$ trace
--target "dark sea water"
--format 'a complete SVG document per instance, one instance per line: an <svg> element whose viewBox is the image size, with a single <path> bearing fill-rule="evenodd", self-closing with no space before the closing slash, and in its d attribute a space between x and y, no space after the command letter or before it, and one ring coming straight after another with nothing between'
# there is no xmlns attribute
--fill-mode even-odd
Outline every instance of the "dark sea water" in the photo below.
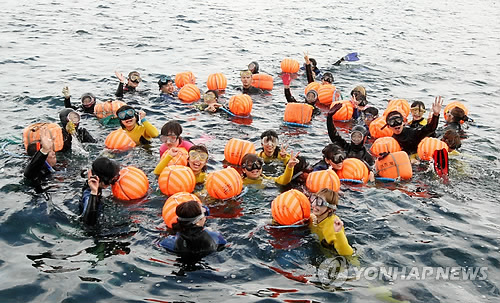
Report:
<svg viewBox="0 0 500 303"><path fill-rule="evenodd" d="M500 295L499 155L500 75L500 4L496 0L466 1L251 1L5 1L0 18L0 96L3 116L0 139L0 302L397 302L392 300L419 302L498 302ZM166 234L160 210L166 198L159 190L153 170L158 160L158 139L150 150L140 148L113 156L123 165L134 165L143 169L150 179L151 191L141 202L132 204L113 200L109 191L103 192L107 199L102 231L90 232L78 220L78 203L84 179L78 176L104 149L104 137L115 128L102 126L92 117L83 116L82 126L90 130L100 143L85 146L90 155L61 154L48 199L35 194L22 180L22 171L27 162L22 144L22 129L33 122L58 120L58 112L64 107L61 88L68 84L75 103L83 93L92 92L101 100L112 99L118 82L113 72L137 70L142 74L141 92L124 100L145 110L156 128L173 118L182 122L185 138L196 139L208 134L214 138L205 142L210 151L209 171L222 168L224 144L231 138L247 139L259 146L260 132L269 129L278 130L281 140L313 161L319 160L321 148L328 143L324 114L315 118L310 129L287 128L281 125L285 101L280 74L280 60L290 56L302 62L302 51L309 51L323 71L331 71L345 97L355 85L365 85L369 101L382 111L392 98L424 101L428 109L437 94L445 97L445 104L456 99L466 104L475 122L470 124L459 158L451 161L450 184L444 184L430 172L417 171L412 181L395 185L343 186L339 216L343 219L349 241L356 251L352 267L487 267L485 280L383 279L351 278L338 287L318 283L317 268L334 258L322 249L307 230L270 230L270 202L280 193L278 188L252 189L240 200L212 207L213 217L207 226L221 232L230 244L224 251L210 255L194 266L186 266L155 244ZM263 71L275 76L275 89L268 95L254 98L253 119L243 124L222 114L203 114L187 104L165 105L158 101L157 81L160 75L192 70L202 91L209 73L222 72L229 78L225 99L237 93L239 71L256 59ZM335 60L352 51L360 52L360 61L333 67ZM299 98L307 81L303 75L292 82L292 93Z"/></svg>

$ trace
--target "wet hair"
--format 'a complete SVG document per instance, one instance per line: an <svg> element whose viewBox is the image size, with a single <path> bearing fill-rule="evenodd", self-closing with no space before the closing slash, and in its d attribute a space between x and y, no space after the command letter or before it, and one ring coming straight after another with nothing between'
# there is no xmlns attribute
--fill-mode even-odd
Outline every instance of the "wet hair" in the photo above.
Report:
<svg viewBox="0 0 500 303"><path fill-rule="evenodd" d="M294 180L298 177L303 173L309 173L312 171L312 167L309 164L307 160L304 156L300 155L298 157L297 155L297 160L299 160L299 162L295 165L294 170L294 175L292 176L292 180Z"/></svg>
<svg viewBox="0 0 500 303"><path fill-rule="evenodd" d="M395 116L399 116L403 118L404 118L402 114L398 111L394 110L394 111L389 112L386 117L386 123L391 117Z"/></svg>
<svg viewBox="0 0 500 303"><path fill-rule="evenodd" d="M316 69L317 67L317 61L313 58L309 58L309 60L311 63L312 70Z"/></svg>
<svg viewBox="0 0 500 303"><path fill-rule="evenodd" d="M378 115L379 113L378 109L374 107L369 107L364 110L365 115L366 114L370 114L374 116L374 117Z"/></svg>
<svg viewBox="0 0 500 303"><path fill-rule="evenodd" d="M160 79L160 80L158 80L159 89L161 90L161 89L163 85L167 85L170 82L174 82L174 80L173 79L169 77L164 77L166 78L167 78L166 82L163 82L162 79L164 79L165 78L163 77L161 78Z"/></svg>
<svg viewBox="0 0 500 303"><path fill-rule="evenodd" d="M111 184L111 180L117 176L120 172L120 168L119 164L115 161L105 157L100 157L93 161L91 170L92 174L97 175L102 182L107 185Z"/></svg>
<svg viewBox="0 0 500 303"><path fill-rule="evenodd" d="M208 90L204 93L206 94L209 93L213 93L215 96L215 100L218 101L218 94L216 90Z"/></svg>
<svg viewBox="0 0 500 303"><path fill-rule="evenodd" d="M339 146L335 144L332 143L323 148L322 152L324 159L327 159L332 160L336 154L343 154L345 158L346 154L345 151Z"/></svg>
<svg viewBox="0 0 500 303"><path fill-rule="evenodd" d="M209 153L207 147L203 145L194 145L190 147L188 152L192 151L200 151L206 153L208 155ZM207 164L205 164L201 171L204 172L207 170Z"/></svg>
<svg viewBox="0 0 500 303"><path fill-rule="evenodd" d="M411 108L417 107L423 109L425 109L425 104L421 101L415 101L411 104Z"/></svg>
<svg viewBox="0 0 500 303"><path fill-rule="evenodd" d="M337 206L338 205L339 197L338 193L330 189L326 188L323 188L314 194L322 198L327 202L330 204Z"/></svg>
<svg viewBox="0 0 500 303"><path fill-rule="evenodd" d="M356 86L351 92L350 94L352 97L355 93L357 98L361 95L363 95L365 98L366 101L366 89L362 86L358 85L360 86Z"/></svg>
<svg viewBox="0 0 500 303"><path fill-rule="evenodd" d="M175 212L178 217L185 218L194 218L202 214L202 208L200 204L196 200L192 200L180 204L177 206ZM191 227L197 226L191 222L187 222L178 220L178 222L172 224L173 231L182 231Z"/></svg>
<svg viewBox="0 0 500 303"><path fill-rule="evenodd" d="M446 143L450 149L454 150L460 148L461 146L461 140L460 136L455 130L449 129L444 134L441 140L442 141Z"/></svg>
<svg viewBox="0 0 500 303"><path fill-rule="evenodd" d="M468 118L465 113L465 112L462 108L458 107L454 107L449 113L449 114L452 118L452 122L468 121Z"/></svg>
<svg viewBox="0 0 500 303"><path fill-rule="evenodd" d="M183 130L181 125L178 121L174 120L171 120L164 124L161 130L161 135L166 136L170 133L174 133L176 136L180 137L180 134L181 136Z"/></svg>

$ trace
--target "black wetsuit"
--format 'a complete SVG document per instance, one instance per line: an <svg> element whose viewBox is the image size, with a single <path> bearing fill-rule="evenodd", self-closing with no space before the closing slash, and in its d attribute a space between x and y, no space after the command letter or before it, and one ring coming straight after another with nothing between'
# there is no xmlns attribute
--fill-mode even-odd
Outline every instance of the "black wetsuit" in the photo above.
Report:
<svg viewBox="0 0 500 303"><path fill-rule="evenodd" d="M193 256L203 256L222 249L226 243L225 239L219 233L212 231L208 231L200 226L193 226L188 229L179 232L174 236L168 236L167 238L160 242L160 245L170 251L184 257Z"/></svg>
<svg viewBox="0 0 500 303"><path fill-rule="evenodd" d="M42 187L42 183L52 172L52 168L46 164L47 156L49 155L43 153L39 150L30 160L24 171L24 176L31 184L35 189L38 194L44 191Z"/></svg>
<svg viewBox="0 0 500 303"><path fill-rule="evenodd" d="M428 123L428 124L419 129L415 128L411 128L408 126L403 126L403 131L399 134L393 134L392 137L396 139L400 145L403 151L407 152L409 156L417 152L418 146L421 140L430 135L436 130L439 120L439 115L433 115L432 119Z"/></svg>
<svg viewBox="0 0 500 303"><path fill-rule="evenodd" d="M451 123L446 123L443 127L439 128L436 132L436 137L442 137L446 131L451 130L455 130L453 131L457 132L461 139L463 139L467 138L467 136L465 132L462 128L462 126L460 122L449 122Z"/></svg>
<svg viewBox="0 0 500 303"><path fill-rule="evenodd" d="M327 116L327 127L329 136L331 141L335 144L343 148L346 153L347 158L355 158L359 159L363 161L367 164L368 168L371 169L375 163L374 159L367 149L363 144L356 145L348 142L340 136L335 127L332 118L332 113Z"/></svg>
<svg viewBox="0 0 500 303"><path fill-rule="evenodd" d="M306 74L308 82L308 84L311 83L315 81L313 76L312 73L312 69L311 64L306 64Z"/></svg>
<svg viewBox="0 0 500 303"><path fill-rule="evenodd" d="M87 182L82 191L82 198L79 205L81 216L82 221L86 224L92 226L97 224L98 218L101 212L102 208L102 195L100 187L97 195L91 194L91 190Z"/></svg>
<svg viewBox="0 0 500 303"><path fill-rule="evenodd" d="M244 88L242 87L238 89L241 90L243 94L252 95L264 93L263 92L260 88L253 87L255 86L251 86L247 88Z"/></svg>
<svg viewBox="0 0 500 303"><path fill-rule="evenodd" d="M134 92L137 90L133 87L131 87L121 82L119 84L116 92L115 95L118 98L123 98L124 94L124 92Z"/></svg>
<svg viewBox="0 0 500 303"><path fill-rule="evenodd" d="M290 88L284 88L284 92L286 99L288 103L301 103L297 101L291 93L291 92ZM302 102L310 105L314 107L313 111L312 116L315 116L321 114L321 110L314 105L306 102Z"/></svg>
<svg viewBox="0 0 500 303"><path fill-rule="evenodd" d="M68 122L67 120L67 116L71 110L67 109L66 109L61 112L60 119L62 127L63 141L63 147L61 151L66 151L71 150L73 136L68 133L66 129L66 126ZM77 126L76 131L76 136L79 141L83 143L95 143L97 142L85 128ZM68 114L64 114L64 111L68 111Z"/></svg>

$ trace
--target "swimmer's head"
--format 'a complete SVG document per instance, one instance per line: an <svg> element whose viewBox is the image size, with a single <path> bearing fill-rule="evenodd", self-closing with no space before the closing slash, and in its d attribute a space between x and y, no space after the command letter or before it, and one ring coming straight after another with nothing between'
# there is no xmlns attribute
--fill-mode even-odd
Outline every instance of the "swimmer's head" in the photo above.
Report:
<svg viewBox="0 0 500 303"><path fill-rule="evenodd" d="M60 111L59 116L62 126L65 128L69 121L70 122L71 121L75 126L77 128L79 124L80 120L80 116L77 112L72 109L68 108L67 108Z"/></svg>
<svg viewBox="0 0 500 303"><path fill-rule="evenodd" d="M327 84L325 83L332 84L334 82L334 78L332 74L333 73L327 72L325 73L324 73L321 79L323 83L321 84Z"/></svg>
<svg viewBox="0 0 500 303"><path fill-rule="evenodd" d="M195 174L195 175L199 173L199 172L206 171L207 167L206 162L207 164L208 158L208 152L207 148L203 145L194 145L189 149L188 156L188 164Z"/></svg>
<svg viewBox="0 0 500 303"><path fill-rule="evenodd" d="M310 199L312 211L316 216L320 216L326 213L330 215L334 213L338 204L339 197L338 193L327 188L324 188L311 195L309 199Z"/></svg>
<svg viewBox="0 0 500 303"><path fill-rule="evenodd" d="M100 181L104 185L100 187L106 187L115 183L119 178L120 166L116 161L109 159L105 157L100 157L93 161L91 170L92 174L98 176Z"/></svg>
<svg viewBox="0 0 500 303"><path fill-rule="evenodd" d="M216 90L208 90L204 93L203 98L203 99L206 104L210 104L217 103L218 99L218 94Z"/></svg>
<svg viewBox="0 0 500 303"><path fill-rule="evenodd" d="M276 148L278 144L278 134L273 130L267 130L262 133L260 137L261 139L261 144L265 153L267 157L277 157L279 153L279 149L277 148Z"/></svg>
<svg viewBox="0 0 500 303"><path fill-rule="evenodd" d="M379 117L378 116L379 112L377 108L373 107L369 107L364 110L364 119L365 125L369 126L373 120L374 120Z"/></svg>
<svg viewBox="0 0 500 303"><path fill-rule="evenodd" d="M318 100L318 94L315 89L311 89L307 92L306 97L306 102L309 104L314 105Z"/></svg>
<svg viewBox="0 0 500 303"><path fill-rule="evenodd" d="M462 108L458 107L454 107L449 113L448 117L447 122L455 122L468 121L469 119Z"/></svg>
<svg viewBox="0 0 500 303"><path fill-rule="evenodd" d="M127 86L131 87L136 88L142 80L141 76L140 78L140 73L136 71L133 71L129 73L128 77L128 81Z"/></svg>
<svg viewBox="0 0 500 303"><path fill-rule="evenodd" d="M419 101L414 101L411 105L411 112L414 120L418 120L422 118L426 111L424 102Z"/></svg>
<svg viewBox="0 0 500 303"><path fill-rule="evenodd" d="M442 141L446 143L451 151L455 150L461 147L461 140L460 136L455 130L449 129L444 134L441 140Z"/></svg>
<svg viewBox="0 0 500 303"><path fill-rule="evenodd" d="M241 81L244 88L247 88L251 86L252 82L252 72L249 70L244 70L240 72Z"/></svg>
<svg viewBox="0 0 500 303"><path fill-rule="evenodd" d="M206 215L205 209L201 206L199 202L194 200L192 200L179 204L176 208L177 222L172 225L173 229L176 231L183 230L181 229L191 227L198 226L204 226L206 219Z"/></svg>
<svg viewBox="0 0 500 303"><path fill-rule="evenodd" d="M352 128L351 135L350 134L352 144L357 145L363 145L366 139L366 136L367 132L365 127L360 125L357 125Z"/></svg>
<svg viewBox="0 0 500 303"><path fill-rule="evenodd" d="M248 178L251 179L257 179L261 176L262 172L262 168L264 163L262 159L255 154L247 153L242 159L241 166L243 170L243 175Z"/></svg>
<svg viewBox="0 0 500 303"><path fill-rule="evenodd" d="M171 76L167 76L163 75L165 76L161 76L159 80L158 79L159 90L166 94L171 94L173 93L175 89L174 85L174 81Z"/></svg>
<svg viewBox="0 0 500 303"><path fill-rule="evenodd" d="M248 70L251 71L252 74L258 74L259 72L259 66L258 62L254 61L252 61L248 66Z"/></svg>
<svg viewBox="0 0 500 303"><path fill-rule="evenodd" d="M395 135L401 134L404 128L404 118L402 114L398 111L391 111L386 117L386 124L384 127L388 126L393 132Z"/></svg>
<svg viewBox="0 0 500 303"><path fill-rule="evenodd" d="M322 151L324 161L335 170L339 170L342 169L343 163L343 162L346 158L346 154L344 150L339 146L335 144L328 144Z"/></svg>
<svg viewBox="0 0 500 303"><path fill-rule="evenodd" d="M93 107L95 105L96 101L96 97L91 93L86 93L81 96L81 103L83 107L88 109Z"/></svg>

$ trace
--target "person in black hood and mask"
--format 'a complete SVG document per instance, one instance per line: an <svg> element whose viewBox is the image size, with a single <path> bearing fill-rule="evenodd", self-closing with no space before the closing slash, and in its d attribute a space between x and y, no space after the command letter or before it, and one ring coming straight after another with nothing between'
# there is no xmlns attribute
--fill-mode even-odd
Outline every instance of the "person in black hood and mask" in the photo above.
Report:
<svg viewBox="0 0 500 303"><path fill-rule="evenodd" d="M72 105L71 102L70 97L71 99L70 91L68 86L65 86L62 91L63 94L65 99L64 100L65 108L70 108L74 110L80 110L85 113L92 114L94 114L94 109L96 102L96 97L91 93L86 93L81 96L81 104L78 106Z"/></svg>
<svg viewBox="0 0 500 303"><path fill-rule="evenodd" d="M80 119L80 115L72 109L66 108L59 113L59 117L61 122L62 128L63 139L64 143L62 151L66 151L71 150L73 134L82 143L95 143L97 142L85 128L79 127Z"/></svg>
<svg viewBox="0 0 500 303"><path fill-rule="evenodd" d="M120 167L118 163L105 157L98 157L92 164L92 168L87 171L87 181L82 191L82 198L80 205L81 218L84 223L90 226L96 225L102 208L102 189L114 184L119 178Z"/></svg>
<svg viewBox="0 0 500 303"><path fill-rule="evenodd" d="M351 132L351 142L347 142L345 139L340 136L335 127L333 121L333 116L343 105L339 103L334 105L327 115L327 127L329 136L332 143L336 144L344 149L348 158L358 158L366 163L370 170L373 166L375 161L371 155L368 151L364 144L366 140L367 134L366 128L360 125L354 127Z"/></svg>
<svg viewBox="0 0 500 303"><path fill-rule="evenodd" d="M249 69L252 73L253 74L258 74L259 72L259 66L258 62L254 61L252 61L248 66L248 71Z"/></svg>

